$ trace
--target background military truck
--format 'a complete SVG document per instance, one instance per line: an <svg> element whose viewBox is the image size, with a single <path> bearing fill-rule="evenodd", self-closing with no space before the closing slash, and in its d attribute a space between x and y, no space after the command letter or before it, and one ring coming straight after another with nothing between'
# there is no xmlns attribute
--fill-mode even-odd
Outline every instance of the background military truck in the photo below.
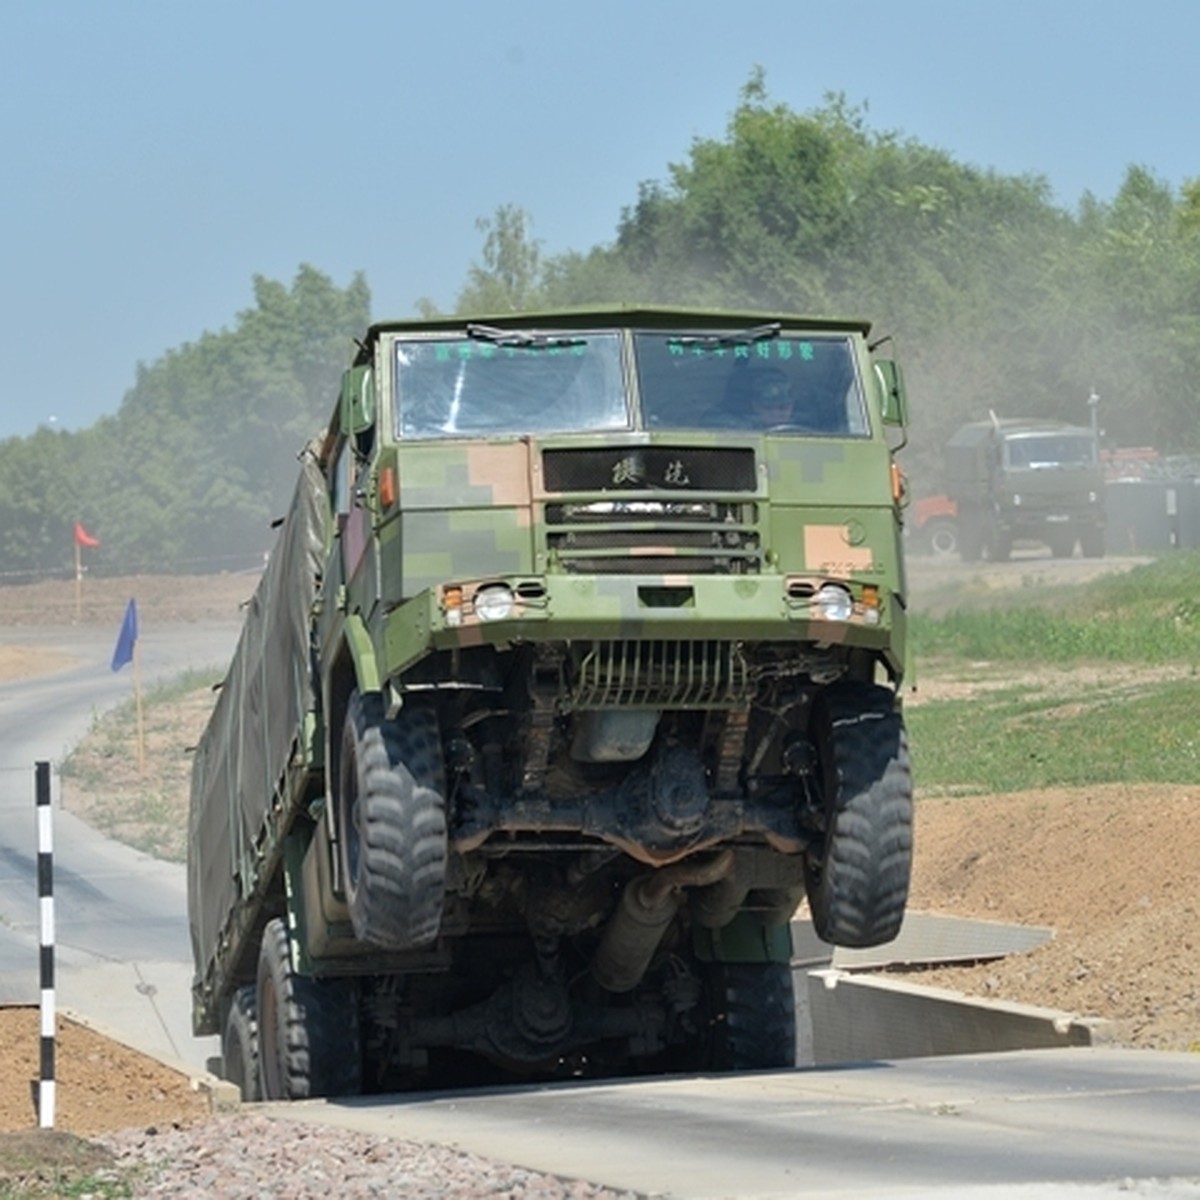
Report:
<svg viewBox="0 0 1200 1200"><path fill-rule="evenodd" d="M985 555L996 562L1009 559L1015 542L1025 540L1047 544L1055 557L1071 557L1078 542L1085 557L1102 557L1105 549L1105 481L1093 430L1052 421L993 418L964 425L947 443L944 462L948 496L957 509L957 546L963 560L976 561Z"/></svg>
<svg viewBox="0 0 1200 1200"><path fill-rule="evenodd" d="M948 495L936 494L915 498L909 504L906 511L906 524L907 544L910 551L947 560L959 551L958 507Z"/></svg>
<svg viewBox="0 0 1200 1200"><path fill-rule="evenodd" d="M903 441L904 393L896 365L872 359L865 323L654 309L623 309L382 323L367 330L326 433L307 447L294 496L194 762L188 871L196 1033L222 1033L225 1072L248 1096L295 1097L462 1084L518 1074L544 1078L783 1066L795 1061L789 920L806 894L818 934L834 944L868 946L894 938L904 913L910 872L912 796L906 735L898 701L905 660L905 595L895 448Z"/></svg>

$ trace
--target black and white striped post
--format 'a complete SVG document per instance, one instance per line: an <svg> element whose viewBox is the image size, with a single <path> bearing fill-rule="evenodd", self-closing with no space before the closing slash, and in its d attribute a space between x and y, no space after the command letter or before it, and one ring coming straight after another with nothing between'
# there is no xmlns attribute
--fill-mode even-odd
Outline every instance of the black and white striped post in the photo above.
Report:
<svg viewBox="0 0 1200 1200"><path fill-rule="evenodd" d="M37 863L40 939L40 1071L38 1097L39 1128L53 1128L55 1119L55 1037L56 1026L53 885L53 848L50 776L50 763L39 761L35 765L38 850Z"/></svg>

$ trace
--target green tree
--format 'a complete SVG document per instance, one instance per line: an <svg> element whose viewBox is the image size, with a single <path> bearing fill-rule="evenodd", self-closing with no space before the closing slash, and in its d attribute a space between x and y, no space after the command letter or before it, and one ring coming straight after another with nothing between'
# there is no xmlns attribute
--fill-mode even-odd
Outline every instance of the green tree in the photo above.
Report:
<svg viewBox="0 0 1200 1200"><path fill-rule="evenodd" d="M511 203L499 206L491 218L478 218L475 228L483 233L482 264L472 263L469 269L467 282L457 296L456 310L461 313L496 314L537 308L541 295L542 271L541 242L531 236L533 218L522 208Z"/></svg>
<svg viewBox="0 0 1200 1200"><path fill-rule="evenodd" d="M269 523L286 510L296 477L295 459L307 439L324 427L336 400L339 379L369 318L370 296L364 277L358 274L344 290L311 266L301 265L291 286L255 276L253 306L238 315L235 327L168 351L155 363L138 365L135 382L115 415L76 435L46 431L0 445L0 572L55 569L70 562L72 522L81 519L103 544L89 556L96 571L213 570L254 560L274 540Z"/></svg>

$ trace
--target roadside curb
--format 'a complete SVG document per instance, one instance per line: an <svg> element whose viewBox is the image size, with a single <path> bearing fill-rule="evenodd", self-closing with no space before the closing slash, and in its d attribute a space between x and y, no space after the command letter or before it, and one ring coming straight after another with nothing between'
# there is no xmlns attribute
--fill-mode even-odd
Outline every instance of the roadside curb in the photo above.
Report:
<svg viewBox="0 0 1200 1200"><path fill-rule="evenodd" d="M818 1066L891 1059L1099 1045L1112 1041L1110 1021L1020 1003L972 997L960 992L858 974L832 967L806 971L808 1004L812 1028L812 1064Z"/></svg>
<svg viewBox="0 0 1200 1200"><path fill-rule="evenodd" d="M905 1058L1110 1044L1113 1038L1111 1021L1063 1011L908 982L886 973L897 969L970 964L1031 952L1054 938L1053 928L953 916L909 910L898 935L891 943L867 949L836 948L819 940L810 921L802 917L792 921L797 1010L798 1064L816 1066Z"/></svg>
<svg viewBox="0 0 1200 1200"><path fill-rule="evenodd" d="M106 1025L72 1008L59 1006L58 1015L165 1067L187 1079L192 1090L206 1095L210 1112L217 1114L233 1112L241 1107L240 1088L208 1071L199 1072L191 1065L164 1053L141 1046L125 1032Z"/></svg>

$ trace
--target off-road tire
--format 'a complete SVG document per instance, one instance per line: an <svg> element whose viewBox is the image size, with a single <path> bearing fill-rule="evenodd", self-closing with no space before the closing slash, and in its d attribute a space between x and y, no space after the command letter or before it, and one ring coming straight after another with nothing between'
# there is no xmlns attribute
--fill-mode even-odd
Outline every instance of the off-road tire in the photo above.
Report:
<svg viewBox="0 0 1200 1200"><path fill-rule="evenodd" d="M735 1071L785 1069L794 1067L796 1060L795 1006L792 971L789 963L712 963L708 969L710 994L715 1011L715 1018L710 1029L708 1070Z"/></svg>
<svg viewBox="0 0 1200 1200"><path fill-rule="evenodd" d="M238 1087L242 1101L249 1103L262 1099L260 1074L256 990L255 985L246 985L236 991L232 998L222 1032L222 1073L224 1078Z"/></svg>
<svg viewBox="0 0 1200 1200"><path fill-rule="evenodd" d="M360 1094L362 1088L362 1062L356 981L348 979L321 980L299 975L292 968L285 922L277 917L266 924L260 949L257 982L258 1035L261 1099L286 1100Z"/></svg>
<svg viewBox="0 0 1200 1200"><path fill-rule="evenodd" d="M1083 558L1095 559L1104 557L1106 548L1105 541L1105 530L1096 528L1089 528L1082 531L1080 539Z"/></svg>
<svg viewBox="0 0 1200 1200"><path fill-rule="evenodd" d="M338 795L343 876L346 900L356 936L382 949L402 951L429 945L438 935L444 900L447 850L443 753L436 714L431 708L417 704L404 706L394 721L385 720L379 696L354 692L348 703L338 765Z"/></svg>
<svg viewBox="0 0 1200 1200"><path fill-rule="evenodd" d="M975 512L967 511L960 516L958 532L958 548L963 562L978 562L982 559L986 538L981 518Z"/></svg>
<svg viewBox="0 0 1200 1200"><path fill-rule="evenodd" d="M942 560L951 558L960 550L958 524L949 517L930 518L923 529L923 540L931 557Z"/></svg>
<svg viewBox="0 0 1200 1200"><path fill-rule="evenodd" d="M1059 559L1071 559L1074 555L1076 536L1073 531L1052 534L1048 539L1052 557Z"/></svg>
<svg viewBox="0 0 1200 1200"><path fill-rule="evenodd" d="M814 705L812 735L820 768L821 832L806 854L805 883L811 916L817 935L828 944L850 947L870 947L891 941L897 935L904 915L911 875L913 802L908 745L903 719L888 688L846 681L827 688Z"/></svg>
<svg viewBox="0 0 1200 1200"><path fill-rule="evenodd" d="M990 561L997 562L1006 562L1010 560L1012 555L1014 540L1010 533L998 530L993 532L988 547L988 556Z"/></svg>

